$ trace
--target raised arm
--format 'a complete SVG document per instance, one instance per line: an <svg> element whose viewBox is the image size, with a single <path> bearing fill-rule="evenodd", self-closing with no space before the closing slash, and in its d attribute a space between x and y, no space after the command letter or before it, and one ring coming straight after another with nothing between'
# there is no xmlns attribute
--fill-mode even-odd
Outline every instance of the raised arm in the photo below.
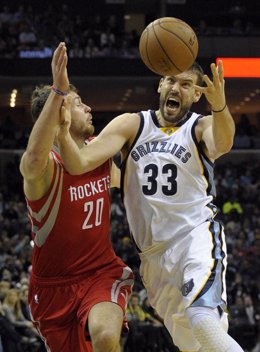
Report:
<svg viewBox="0 0 260 352"><path fill-rule="evenodd" d="M79 148L72 138L69 132L70 122L71 117L70 112L70 106L71 100L69 96L64 103L61 112L61 117L62 125L59 134L59 148L65 166L68 172L72 174L81 174L92 170L104 163L107 159L111 158L133 139L131 138L135 136L139 126L140 120L138 114L131 114L127 113L119 116L114 119L103 129L101 133L84 147L80 149Z"/></svg>
<svg viewBox="0 0 260 352"><path fill-rule="evenodd" d="M24 187L26 195L31 199L37 199L44 195L50 184L53 170L53 165L50 153L60 121L60 110L64 96L51 91L41 112L32 129L26 150L22 157L20 165L20 170L24 179ZM53 86L62 91L67 91L69 84L67 76L67 71L66 67L67 63L67 57L66 48L64 43L60 43L53 56L52 62Z"/></svg>
<svg viewBox="0 0 260 352"><path fill-rule="evenodd" d="M213 78L212 82L207 75L204 76L204 80L206 84L206 87L195 86L196 89L205 94L205 96L211 106L212 115L207 116L201 119L199 122L197 130L197 138L204 143L207 155L213 160L226 153L229 152L232 147L235 133L235 125L226 102L225 91L225 83L223 75L223 65L221 61L219 61L218 66L212 63L211 68Z"/></svg>

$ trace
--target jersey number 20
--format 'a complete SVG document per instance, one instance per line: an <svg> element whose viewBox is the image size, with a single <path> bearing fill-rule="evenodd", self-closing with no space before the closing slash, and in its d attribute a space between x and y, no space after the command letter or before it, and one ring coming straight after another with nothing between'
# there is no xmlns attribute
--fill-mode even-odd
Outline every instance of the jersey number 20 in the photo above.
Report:
<svg viewBox="0 0 260 352"><path fill-rule="evenodd" d="M161 186L162 193L167 196L171 196L177 193L177 184L176 180L177 176L177 166L174 164L165 164L162 168L162 172L161 170L162 175L166 175L167 179L165 184L162 184L158 183L158 176L159 174L158 165L154 164L149 164L145 166L144 170L144 174L148 174L147 179L148 185L143 185L142 188L144 194L147 195L154 195L157 191L159 186L160 188Z"/></svg>
<svg viewBox="0 0 260 352"><path fill-rule="evenodd" d="M101 224L102 218L103 209L104 203L104 198L100 198L95 201L86 202L84 205L84 212L88 213L82 226L82 230L91 228L94 226L98 226ZM91 216L93 213L94 211L94 218L93 223L91 222L90 221Z"/></svg>

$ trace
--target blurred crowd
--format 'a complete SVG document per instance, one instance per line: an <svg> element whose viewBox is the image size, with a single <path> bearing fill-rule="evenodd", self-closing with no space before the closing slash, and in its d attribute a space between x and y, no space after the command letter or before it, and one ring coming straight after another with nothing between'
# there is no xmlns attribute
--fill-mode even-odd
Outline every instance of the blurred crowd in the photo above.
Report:
<svg viewBox="0 0 260 352"><path fill-rule="evenodd" d="M27 6L21 5L16 10L11 10L9 6L3 6L0 10L0 57L5 58L42 58L51 57L54 49L60 41L65 41L69 49L69 57L73 58L110 57L137 57L138 52L137 48L139 40L139 34L134 30L129 33L125 32L123 26L119 24L118 16L112 14L104 18L98 14L94 16L87 16L81 13L70 12L68 5L62 4L57 12L50 3L44 12L40 12L32 5Z"/></svg>
<svg viewBox="0 0 260 352"><path fill-rule="evenodd" d="M59 4L58 12L53 3L48 3L42 12L35 4L26 5L20 2L9 5L0 6L0 58L44 58L51 57L54 49L59 41L65 41L69 49L69 56L72 58L117 57L133 58L138 56L139 33L135 30L126 31L124 23L124 14L115 12L105 16L97 13L89 14L87 9L83 12L65 3ZM215 13L215 18L201 18L193 22L191 17L191 23L198 36L260 36L259 20L255 20L255 11L251 17L245 6L238 1L225 13Z"/></svg>
<svg viewBox="0 0 260 352"><path fill-rule="evenodd" d="M216 184L218 196L215 202L219 210L218 218L224 222L228 249L227 288L230 319L230 332L246 351L259 352L258 338L259 334L260 306L259 244L260 240L260 164L259 157L254 160L247 160L239 164L225 163L217 163L215 171ZM22 190L22 180L18 170L19 155L7 165L3 181L0 188L0 333L3 344L7 343L9 336L16 349L4 349L5 352L14 351L32 352L45 350L31 323L27 305L28 283L31 265L32 244L30 234L30 226L27 216ZM127 310L127 316L130 322L130 334L123 338L124 346L124 351L158 351L162 352L179 351L174 346L160 318L149 304L138 272L139 266L139 260L138 253L131 239L119 190L112 190L111 195L112 202L111 211L111 237L116 253L134 270L136 278L134 288L134 293L131 298Z"/></svg>

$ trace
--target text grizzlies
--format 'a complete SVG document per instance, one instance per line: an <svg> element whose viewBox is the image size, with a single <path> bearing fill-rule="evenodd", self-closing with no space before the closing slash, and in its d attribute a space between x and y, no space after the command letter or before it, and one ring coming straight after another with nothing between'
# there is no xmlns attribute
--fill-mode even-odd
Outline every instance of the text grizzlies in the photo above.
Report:
<svg viewBox="0 0 260 352"><path fill-rule="evenodd" d="M151 153L169 153L175 156L180 159L183 163L186 163L189 159L191 157L191 153L186 151L186 148L182 146L175 143L165 142L151 141L153 142L146 142L145 144L141 144L136 147L131 153L131 157L136 161L137 161L144 156Z"/></svg>

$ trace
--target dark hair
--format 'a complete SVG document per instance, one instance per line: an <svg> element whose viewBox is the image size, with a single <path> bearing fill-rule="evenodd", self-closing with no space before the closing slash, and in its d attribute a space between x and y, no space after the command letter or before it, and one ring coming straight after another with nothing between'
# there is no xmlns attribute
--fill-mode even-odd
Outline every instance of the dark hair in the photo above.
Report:
<svg viewBox="0 0 260 352"><path fill-rule="evenodd" d="M35 122L39 116L49 95L51 91L51 86L49 85L41 85L36 87L31 96L31 104L30 102L32 119ZM77 90L74 85L70 84L69 87L69 91L76 92L77 94Z"/></svg>
<svg viewBox="0 0 260 352"><path fill-rule="evenodd" d="M195 61L191 67L189 69L185 70L185 72L188 71L192 71L195 75L196 73L197 79L197 80L196 84L200 86L203 86L204 84L203 75L204 77L204 72L201 66ZM166 76L162 76L163 80Z"/></svg>
<svg viewBox="0 0 260 352"><path fill-rule="evenodd" d="M202 68L198 63L198 62L195 61L193 64L187 71L191 71L197 75L197 85L202 86L203 86L204 82L203 78L204 74L204 72Z"/></svg>

